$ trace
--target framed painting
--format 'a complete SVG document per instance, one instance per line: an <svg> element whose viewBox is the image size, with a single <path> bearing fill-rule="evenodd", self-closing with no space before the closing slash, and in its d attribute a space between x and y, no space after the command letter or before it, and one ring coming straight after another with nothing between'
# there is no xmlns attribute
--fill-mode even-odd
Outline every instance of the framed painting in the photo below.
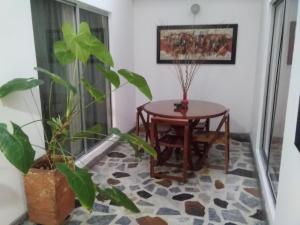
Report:
<svg viewBox="0 0 300 225"><path fill-rule="evenodd" d="M238 28L238 24L220 24L216 25L192 25L170 26L157 26L157 63L162 64L169 64L178 63L183 64L188 63L211 64L235 64L236 56L237 36Z"/></svg>

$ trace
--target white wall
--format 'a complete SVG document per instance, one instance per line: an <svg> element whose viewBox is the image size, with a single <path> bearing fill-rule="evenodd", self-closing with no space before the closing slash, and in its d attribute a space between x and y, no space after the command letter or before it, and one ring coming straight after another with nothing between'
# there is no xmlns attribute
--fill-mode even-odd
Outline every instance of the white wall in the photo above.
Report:
<svg viewBox="0 0 300 225"><path fill-rule="evenodd" d="M180 90L174 69L171 65L160 65L156 64L156 26L161 25L211 24L230 23L239 23L236 61L236 65L201 65L199 76L196 77L192 85L189 96L190 99L199 99L217 102L226 105L231 111L231 132L250 132L256 68L258 44L258 34L260 22L261 5L261 1L257 0L216 0L212 1L200 0L189 0L185 1L179 0L135 0L134 9L134 65L135 71L145 76L149 83L154 95L154 100L181 98ZM200 13L194 18L190 11L190 6L196 2L200 4ZM137 96L137 105L141 104L146 101L139 93Z"/></svg>
<svg viewBox="0 0 300 225"><path fill-rule="evenodd" d="M0 85L11 79L18 77L24 77L37 76L33 69L36 65L33 33L31 15L30 0L25 0L21 1L17 0L1 1L0 13L1 17L0 24L1 28L0 45ZM117 68L124 68L133 69L133 9L131 0L105 0L101 1L93 0L84 0L82 1L110 12L109 20L110 48L112 54ZM25 198L23 192L23 183L21 174L8 163L0 153L0 212L1 224L7 225L25 212L26 208ZM23 94L15 94L11 96L5 101L0 104L0 122L6 122L13 120L19 124L23 124L39 117L39 113L35 109L34 103L31 100L30 92ZM134 126L135 114L135 90L127 85L126 85L112 95L113 117L113 124L125 131L129 130ZM35 126L25 129L33 144L43 145L43 141L40 126ZM39 97L38 90L34 91L39 105Z"/></svg>
<svg viewBox="0 0 300 225"><path fill-rule="evenodd" d="M0 55L0 84L2 84L10 79L17 77L37 77L33 69L36 64L32 25L31 18L30 1L5 1L1 2L0 13L1 17L0 24L2 28L0 46L1 50ZM1 224L8 224L19 216L25 212L26 208L23 189L22 177L19 172L8 163L0 153L0 212ZM12 95L5 101L0 103L0 117L1 122L8 122L12 120L20 125L39 117L35 109L34 104L31 100L29 92L25 93ZM43 145L38 127L35 126L26 130L31 139L32 143Z"/></svg>
<svg viewBox="0 0 300 225"><path fill-rule="evenodd" d="M279 182L279 187L275 221L276 225L288 224L289 225L300 225L300 220L299 210L300 206L300 177L298 171L300 171L300 154L294 144L299 98L300 94L300 90L299 86L300 82L300 64L299 60L300 56L300 13L298 13L296 37L295 41L293 63L292 68L288 100L286 121L285 128L283 146L283 152L281 162L281 166ZM298 6L298 12L300 12L300 3Z"/></svg>

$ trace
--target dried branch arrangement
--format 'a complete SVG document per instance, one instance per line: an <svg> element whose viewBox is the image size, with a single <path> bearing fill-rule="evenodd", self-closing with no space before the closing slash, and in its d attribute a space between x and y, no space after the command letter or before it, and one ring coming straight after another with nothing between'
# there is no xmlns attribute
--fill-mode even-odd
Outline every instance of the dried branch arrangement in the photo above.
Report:
<svg viewBox="0 0 300 225"><path fill-rule="evenodd" d="M199 71L200 65L198 62L193 59L193 55L195 55L197 48L196 40L192 38L190 38L186 40L186 36L182 36L181 39L180 44L176 46L173 47L175 48L179 51L175 51L175 55L173 56L177 59L174 62L177 78L181 87L183 95L182 105L186 107L188 103L187 96L189 89L193 81L195 76L197 75Z"/></svg>

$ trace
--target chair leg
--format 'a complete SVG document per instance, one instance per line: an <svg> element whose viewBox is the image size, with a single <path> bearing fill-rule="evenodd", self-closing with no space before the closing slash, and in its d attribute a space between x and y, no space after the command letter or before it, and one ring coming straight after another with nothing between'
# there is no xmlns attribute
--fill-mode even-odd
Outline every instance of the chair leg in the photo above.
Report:
<svg viewBox="0 0 300 225"><path fill-rule="evenodd" d="M154 158L153 157L150 157L150 177L154 177L154 163L155 165Z"/></svg>
<svg viewBox="0 0 300 225"><path fill-rule="evenodd" d="M194 167L192 157L192 152L191 149L188 153L188 160L189 166L189 170L194 170Z"/></svg>
<svg viewBox="0 0 300 225"><path fill-rule="evenodd" d="M136 127L135 132L137 136L139 136L140 130L139 117L139 113L137 113L136 116Z"/></svg>
<svg viewBox="0 0 300 225"><path fill-rule="evenodd" d="M205 124L205 131L207 131L208 133L210 126L210 119L206 119Z"/></svg>
<svg viewBox="0 0 300 225"><path fill-rule="evenodd" d="M145 128L146 142L148 142L149 136L150 138L149 129L150 115L151 114L147 114L147 117L145 125L144 123Z"/></svg>
<svg viewBox="0 0 300 225"><path fill-rule="evenodd" d="M183 172L182 170L183 174L183 182L185 183L187 180L187 175L188 161L188 155L187 151L184 150L183 163Z"/></svg>
<svg viewBox="0 0 300 225"><path fill-rule="evenodd" d="M228 173L229 161L229 143L226 143L225 146L225 173L227 174Z"/></svg>

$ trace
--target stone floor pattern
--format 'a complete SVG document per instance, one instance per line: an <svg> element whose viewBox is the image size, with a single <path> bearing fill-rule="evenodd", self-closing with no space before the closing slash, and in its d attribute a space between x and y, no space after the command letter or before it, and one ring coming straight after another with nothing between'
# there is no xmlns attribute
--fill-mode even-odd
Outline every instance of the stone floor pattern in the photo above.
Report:
<svg viewBox="0 0 300 225"><path fill-rule="evenodd" d="M103 185L113 185L126 193L136 204L142 212L138 214L131 213L127 210L121 207L110 205L109 202L103 202L97 201L91 214L80 207L75 209L66 224L69 225L81 225L85 224L104 225L112 224L129 225L178 225L238 225L242 224L257 225L266 225L265 216L262 206L261 197L250 145L248 142L231 139L230 150L230 167L228 175L224 174L223 165L223 160L224 151L221 145L213 146L209 153L207 166L198 171L191 172L187 184L181 184L175 181L163 179L152 179L149 175L149 161L146 155L139 159L135 158L133 150L127 145L119 145L109 152L92 167L93 179L96 183Z"/></svg>

